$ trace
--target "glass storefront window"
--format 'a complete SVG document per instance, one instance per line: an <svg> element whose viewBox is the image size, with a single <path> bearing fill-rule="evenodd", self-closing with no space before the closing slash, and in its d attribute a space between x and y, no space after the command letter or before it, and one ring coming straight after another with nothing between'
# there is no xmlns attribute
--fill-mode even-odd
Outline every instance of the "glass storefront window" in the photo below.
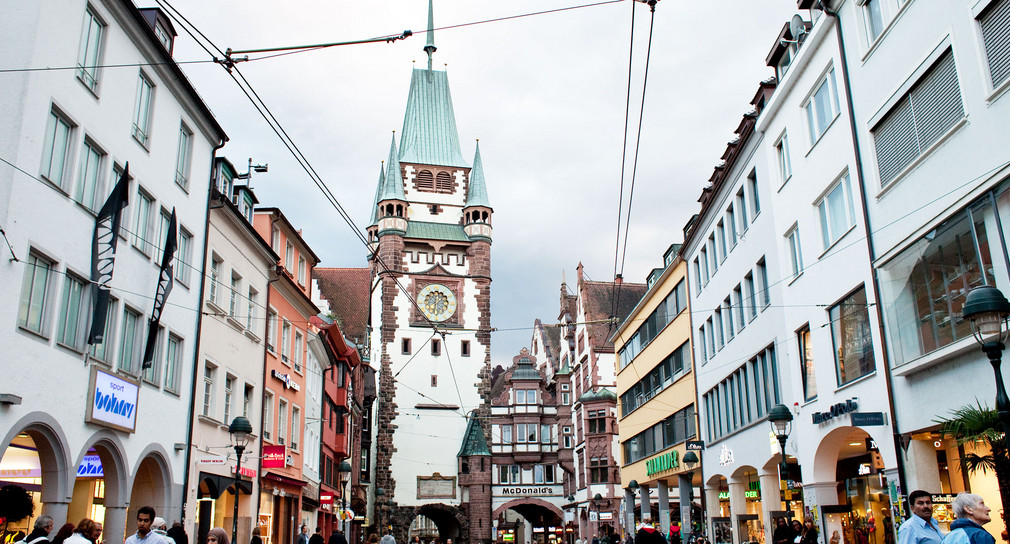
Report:
<svg viewBox="0 0 1010 544"><path fill-rule="evenodd" d="M894 366L899 366L932 351L972 335L970 323L961 318L961 311L967 292L981 285L995 285L988 232L996 232L995 219L988 195L981 202L956 214L936 227L880 269L882 293Z"/></svg>
<svg viewBox="0 0 1010 544"><path fill-rule="evenodd" d="M860 288L829 309L836 364L836 371L839 386L843 385L875 371L875 364L865 287Z"/></svg>

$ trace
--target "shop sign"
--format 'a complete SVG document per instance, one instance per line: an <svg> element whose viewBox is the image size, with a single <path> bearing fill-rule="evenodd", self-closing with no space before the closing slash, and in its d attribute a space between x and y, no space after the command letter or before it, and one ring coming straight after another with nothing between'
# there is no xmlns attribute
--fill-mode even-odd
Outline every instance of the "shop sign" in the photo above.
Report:
<svg viewBox="0 0 1010 544"><path fill-rule="evenodd" d="M199 458L198 461L199 464L212 465L225 465L227 460L222 457L208 457L204 458Z"/></svg>
<svg viewBox="0 0 1010 544"><path fill-rule="evenodd" d="M705 449L704 441L700 440L688 440L686 443L686 450L691 451L701 451Z"/></svg>
<svg viewBox="0 0 1010 544"><path fill-rule="evenodd" d="M263 445L262 468L286 468L286 445Z"/></svg>
<svg viewBox="0 0 1010 544"><path fill-rule="evenodd" d="M884 414L883 412L870 412L866 413L854 412L850 414L851 426L859 426L863 427L868 426L883 426L886 424Z"/></svg>
<svg viewBox="0 0 1010 544"><path fill-rule="evenodd" d="M602 520L612 520L613 518L613 513L611 512L599 512L599 519Z"/></svg>
<svg viewBox="0 0 1010 544"><path fill-rule="evenodd" d="M675 450L670 451L648 460L646 464L647 470L647 475L652 476L650 475L680 467L679 466L679 452Z"/></svg>
<svg viewBox="0 0 1010 544"><path fill-rule="evenodd" d="M557 486L524 487L520 486L509 486L500 488L500 495L507 495L534 496L543 495L552 495L557 494Z"/></svg>
<svg viewBox="0 0 1010 544"><path fill-rule="evenodd" d="M836 417L848 413L855 412L858 408L857 399L853 398L844 402L835 404L830 407L828 411L822 412L814 412L812 415L812 420L814 424L819 424L827 422Z"/></svg>
<svg viewBox="0 0 1010 544"><path fill-rule="evenodd" d="M99 454L86 454L77 468L77 477L87 477L104 478L104 473L103 468Z"/></svg>
<svg viewBox="0 0 1010 544"><path fill-rule="evenodd" d="M86 422L105 426L129 433L135 432L137 407L139 388L136 383L119 377L113 374L100 370L93 366L89 388L89 401L85 418Z"/></svg>
<svg viewBox="0 0 1010 544"><path fill-rule="evenodd" d="M933 505L940 504L951 504L956 497L956 494L931 494Z"/></svg>
<svg viewBox="0 0 1010 544"><path fill-rule="evenodd" d="M257 474L255 469L253 469L246 467L240 467L240 475L247 477L251 479L255 479ZM234 474L236 466L235 468L234 464L231 468L231 473Z"/></svg>
<svg viewBox="0 0 1010 544"><path fill-rule="evenodd" d="M745 498L748 499L755 500L759 500L760 498L760 491L756 490L746 490L744 493Z"/></svg>
<svg viewBox="0 0 1010 544"><path fill-rule="evenodd" d="M329 505L333 504L334 497L332 493L320 493L320 505Z"/></svg>
<svg viewBox="0 0 1010 544"><path fill-rule="evenodd" d="M719 493L719 500L729 500L730 496L729 492L727 491L722 491L720 492Z"/></svg>
<svg viewBox="0 0 1010 544"><path fill-rule="evenodd" d="M289 374L284 373L280 372L276 369L272 369L272 376L285 384L285 388L294 390L295 392L300 391L300 386L293 380Z"/></svg>
<svg viewBox="0 0 1010 544"><path fill-rule="evenodd" d="M599 520L599 513L595 511L590 510L589 513L589 521L590 521L594 522Z"/></svg>

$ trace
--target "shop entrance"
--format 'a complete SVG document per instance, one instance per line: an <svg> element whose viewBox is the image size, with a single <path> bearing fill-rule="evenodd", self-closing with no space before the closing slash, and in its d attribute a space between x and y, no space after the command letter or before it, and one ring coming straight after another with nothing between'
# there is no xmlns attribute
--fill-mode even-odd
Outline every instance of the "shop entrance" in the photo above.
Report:
<svg viewBox="0 0 1010 544"><path fill-rule="evenodd" d="M860 428L849 427L844 429L844 439L840 442L835 469L838 498L836 505L822 507L824 535L824 542L843 544L893 544L896 540L891 514L891 506L888 495L888 482L884 472L884 464L875 442L870 435ZM834 433L843 432L841 428Z"/></svg>
<svg viewBox="0 0 1010 544"><path fill-rule="evenodd" d="M565 539L565 524L561 510L546 501L525 502L521 499L504 504L496 510L496 517L498 530L492 537L495 542L513 544L563 544ZM601 522L600 527L601 532L605 530Z"/></svg>

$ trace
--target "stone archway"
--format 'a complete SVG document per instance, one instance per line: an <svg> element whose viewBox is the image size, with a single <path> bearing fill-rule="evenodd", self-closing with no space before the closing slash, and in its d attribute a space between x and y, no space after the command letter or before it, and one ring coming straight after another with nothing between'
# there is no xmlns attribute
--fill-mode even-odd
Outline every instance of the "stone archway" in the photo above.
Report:
<svg viewBox="0 0 1010 544"><path fill-rule="evenodd" d="M125 451L119 436L109 430L100 430L89 438L79 453L74 466L79 466L90 453L99 457L102 472L101 493L105 511L104 520L94 520L103 522L104 530L101 540L106 544L121 544L125 541L126 513L129 502L128 472ZM76 487L77 481L71 487Z"/></svg>
<svg viewBox="0 0 1010 544"><path fill-rule="evenodd" d="M397 542L408 542L409 529L417 517L422 516L432 521L437 528L438 539L444 542L451 538L454 544L465 544L469 542L470 536L470 523L465 513L458 507L441 503L433 503L414 507L395 507L391 522L393 526L392 533Z"/></svg>
<svg viewBox="0 0 1010 544"><path fill-rule="evenodd" d="M136 511L143 506L150 506L154 508L157 516L170 520L179 518L178 514L172 500L172 489L171 467L167 460L167 455L160 444L151 444L146 448L134 470L127 517L127 534L132 534L136 528Z"/></svg>
<svg viewBox="0 0 1010 544"><path fill-rule="evenodd" d="M540 498L525 497L511 500L495 509L492 515L492 519L501 521L506 512L510 510L521 517L533 528L529 535L525 533L522 541L517 539L515 544L524 544L528 542L542 542L546 544L548 540L547 527L562 527L564 523L564 512L557 506ZM543 528L543 532L536 532L537 527ZM492 540L496 539L494 534Z"/></svg>
<svg viewBox="0 0 1010 544"><path fill-rule="evenodd" d="M72 496L72 483L71 476L74 472L67 444L67 439L59 423L49 414L41 412L32 412L24 416L12 425L0 445L0 458L11 447L22 441L22 447L33 448L38 455L41 474L41 483L40 498L43 504L42 513L50 515L55 519L66 519L68 505Z"/></svg>

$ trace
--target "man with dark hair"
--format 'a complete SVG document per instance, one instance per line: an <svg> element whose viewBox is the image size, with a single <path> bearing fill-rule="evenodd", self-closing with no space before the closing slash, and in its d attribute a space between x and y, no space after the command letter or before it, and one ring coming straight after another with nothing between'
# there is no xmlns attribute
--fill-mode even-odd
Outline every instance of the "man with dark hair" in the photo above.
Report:
<svg viewBox="0 0 1010 544"><path fill-rule="evenodd" d="M166 544L164 538L152 531L152 525L156 515L155 510L149 506L141 506L137 512L137 532L126 539L125 544Z"/></svg>
<svg viewBox="0 0 1010 544"><path fill-rule="evenodd" d="M295 544L308 544L307 526L304 522L300 527L300 531L296 538Z"/></svg>
<svg viewBox="0 0 1010 544"><path fill-rule="evenodd" d="M937 521L932 516L932 499L930 493L922 490L915 490L909 494L909 502L913 515L900 526L898 533L898 544L940 544L943 538Z"/></svg>
<svg viewBox="0 0 1010 544"><path fill-rule="evenodd" d="M309 539L308 544L325 544L325 541L322 536L321 531L321 527L317 526L313 535Z"/></svg>

